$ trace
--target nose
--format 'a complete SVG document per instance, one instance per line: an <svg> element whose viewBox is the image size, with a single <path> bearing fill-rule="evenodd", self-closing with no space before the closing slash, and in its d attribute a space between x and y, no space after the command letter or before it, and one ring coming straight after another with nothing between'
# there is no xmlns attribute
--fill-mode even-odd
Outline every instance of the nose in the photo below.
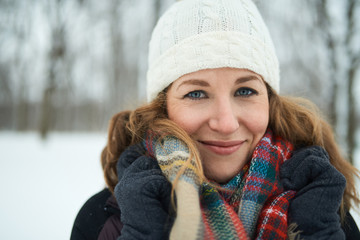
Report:
<svg viewBox="0 0 360 240"><path fill-rule="evenodd" d="M230 134L236 131L239 127L238 111L237 106L236 106L228 99L221 99L217 101L216 102L212 108L211 112L212 112L211 116L209 120L209 127L214 131L218 132L222 134Z"/></svg>

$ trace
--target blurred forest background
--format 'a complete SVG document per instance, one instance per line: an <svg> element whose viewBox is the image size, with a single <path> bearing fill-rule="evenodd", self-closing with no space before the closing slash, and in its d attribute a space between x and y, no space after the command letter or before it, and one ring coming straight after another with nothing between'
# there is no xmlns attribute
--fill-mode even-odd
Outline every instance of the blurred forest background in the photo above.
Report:
<svg viewBox="0 0 360 240"><path fill-rule="evenodd" d="M0 131L37 131L44 139L51 131L87 131L105 132L110 117L121 110L134 108L145 101L145 86L147 63L147 52L151 31L161 13L176 0L109 0L105 1L89 0L0 0ZM299 1L277 0L255 0L271 32L281 65L281 94L305 97L315 102L334 127L338 141L351 159L360 140L355 137L360 125L360 0L305 0Z"/></svg>

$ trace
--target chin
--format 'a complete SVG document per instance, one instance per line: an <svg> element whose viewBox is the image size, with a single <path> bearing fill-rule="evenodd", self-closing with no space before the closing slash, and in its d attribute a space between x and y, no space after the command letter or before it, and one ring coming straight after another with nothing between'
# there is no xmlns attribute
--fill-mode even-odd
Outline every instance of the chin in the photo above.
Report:
<svg viewBox="0 0 360 240"><path fill-rule="evenodd" d="M240 170L236 172L233 171L229 172L231 171L218 172L220 171L213 172L215 171L206 171L206 169L204 169L205 171L205 175L209 180L214 181L219 184L224 184L228 182L237 175L240 171Z"/></svg>
<svg viewBox="0 0 360 240"><path fill-rule="evenodd" d="M203 167L206 178L210 180L214 181L220 184L226 183L228 182L238 174L246 163L248 161L245 159L242 160L237 158L231 159L229 159L229 157L220 158L216 158L212 157L213 158L203 158L209 160L206 162L203 161Z"/></svg>

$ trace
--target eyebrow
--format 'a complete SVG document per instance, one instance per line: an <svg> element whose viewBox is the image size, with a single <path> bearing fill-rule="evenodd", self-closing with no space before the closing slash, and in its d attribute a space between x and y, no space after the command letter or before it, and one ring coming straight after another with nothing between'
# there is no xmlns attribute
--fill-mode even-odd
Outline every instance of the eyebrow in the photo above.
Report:
<svg viewBox="0 0 360 240"><path fill-rule="evenodd" d="M209 83L203 80L197 79L189 79L191 80L187 80L181 83L177 88L178 89L183 85L195 85L199 86L208 87L210 86Z"/></svg>
<svg viewBox="0 0 360 240"><path fill-rule="evenodd" d="M189 79L191 80L187 80L181 83L177 88L178 89L183 85L195 85L199 86L208 87L210 86L209 83L203 80L197 79ZM244 76L246 77L241 77L236 80L235 84L238 84L254 80L262 81L257 77L255 76Z"/></svg>
<svg viewBox="0 0 360 240"><path fill-rule="evenodd" d="M248 76L242 77L237 79L235 83L236 84L242 83L254 80L262 81L256 76L250 75L252 76Z"/></svg>

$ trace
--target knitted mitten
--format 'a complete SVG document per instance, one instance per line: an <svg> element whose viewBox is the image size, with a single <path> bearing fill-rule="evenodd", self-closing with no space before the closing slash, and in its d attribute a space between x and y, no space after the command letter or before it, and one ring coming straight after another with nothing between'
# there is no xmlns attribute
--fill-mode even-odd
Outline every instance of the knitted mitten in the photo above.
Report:
<svg viewBox="0 0 360 240"><path fill-rule="evenodd" d="M338 212L346 184L346 180L342 174L331 165L328 155L323 148L315 146L300 149L294 152L292 157L283 164L280 173L281 180L285 188L297 191L297 193L290 204L289 213L289 223L293 223L297 224L301 239L332 240L338 240L345 239L345 235L341 228L340 219Z"/></svg>
<svg viewBox="0 0 360 240"><path fill-rule="evenodd" d="M117 164L119 181L115 188L114 193L121 211L121 220L124 224L121 235L118 239L167 239L172 225L173 219L169 214L170 202L171 185L163 175L156 160L150 157L144 156L139 150L140 146L133 146L124 151Z"/></svg>

